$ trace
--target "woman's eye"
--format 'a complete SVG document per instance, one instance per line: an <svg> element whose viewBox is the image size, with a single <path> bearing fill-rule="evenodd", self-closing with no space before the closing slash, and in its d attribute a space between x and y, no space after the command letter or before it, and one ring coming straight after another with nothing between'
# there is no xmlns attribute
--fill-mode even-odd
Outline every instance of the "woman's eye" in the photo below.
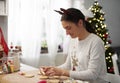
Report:
<svg viewBox="0 0 120 83"><path fill-rule="evenodd" d="M70 30L71 28L72 27L67 27L67 30Z"/></svg>

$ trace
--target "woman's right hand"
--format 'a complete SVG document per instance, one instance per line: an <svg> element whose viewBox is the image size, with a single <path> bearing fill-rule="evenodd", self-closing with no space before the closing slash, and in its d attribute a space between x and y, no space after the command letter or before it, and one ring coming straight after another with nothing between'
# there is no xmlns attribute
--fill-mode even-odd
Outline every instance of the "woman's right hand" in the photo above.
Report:
<svg viewBox="0 0 120 83"><path fill-rule="evenodd" d="M61 69L56 67L52 67L48 66L49 67L40 67L40 72L41 70L42 75L53 76L59 76L64 75L65 76L69 76L69 71L67 70ZM42 74L42 72L43 72L43 73Z"/></svg>
<svg viewBox="0 0 120 83"><path fill-rule="evenodd" d="M40 72L42 75L46 75L46 72L50 71L48 70L52 68L49 66L43 66L41 67L40 68Z"/></svg>

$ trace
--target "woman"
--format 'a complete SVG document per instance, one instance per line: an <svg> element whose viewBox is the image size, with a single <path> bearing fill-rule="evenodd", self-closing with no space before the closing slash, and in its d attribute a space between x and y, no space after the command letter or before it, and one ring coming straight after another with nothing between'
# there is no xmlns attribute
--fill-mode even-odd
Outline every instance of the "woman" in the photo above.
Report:
<svg viewBox="0 0 120 83"><path fill-rule="evenodd" d="M85 22L85 17L81 11L77 9L73 8L70 8L66 10L61 8L61 11L55 11L62 15L61 20L63 28L66 30L66 34L71 36L72 40L71 39L71 44L68 52L68 56L65 63L62 65L58 67L42 67L42 68L46 75L57 75L62 76L60 75L68 76L74 79L79 80L88 81L90 83L106 83L105 79L106 73L105 53L104 45L102 40L98 36L94 34L94 30L90 27L90 25L86 20Z"/></svg>

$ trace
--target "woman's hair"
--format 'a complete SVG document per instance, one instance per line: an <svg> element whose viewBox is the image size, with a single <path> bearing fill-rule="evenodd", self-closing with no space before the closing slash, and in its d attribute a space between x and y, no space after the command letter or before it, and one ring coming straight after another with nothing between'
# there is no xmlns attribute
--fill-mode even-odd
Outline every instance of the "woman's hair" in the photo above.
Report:
<svg viewBox="0 0 120 83"><path fill-rule="evenodd" d="M66 10L62 8L60 8L61 11L54 10L57 12L62 15L61 20L62 21L68 21L72 22L76 24L78 23L80 19L83 20L83 23L87 31L91 33L95 33L95 31L91 26L91 24L87 21L85 20L85 16L84 15L80 10L73 8L69 8Z"/></svg>

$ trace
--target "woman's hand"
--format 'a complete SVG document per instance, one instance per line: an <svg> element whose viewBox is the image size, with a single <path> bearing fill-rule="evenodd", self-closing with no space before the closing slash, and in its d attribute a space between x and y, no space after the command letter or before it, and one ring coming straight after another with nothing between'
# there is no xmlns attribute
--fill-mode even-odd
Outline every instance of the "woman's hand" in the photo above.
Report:
<svg viewBox="0 0 120 83"><path fill-rule="evenodd" d="M46 72L52 67L46 66L42 66L44 67L40 67L40 72L42 75L46 75Z"/></svg>
<svg viewBox="0 0 120 83"><path fill-rule="evenodd" d="M62 72L62 69L57 68L55 67L51 67L46 73L46 75L54 76L57 75L55 76L60 76Z"/></svg>
<svg viewBox="0 0 120 83"><path fill-rule="evenodd" d="M59 68L53 67L41 67L45 73L45 75L52 76L59 76L64 75L65 76L69 76L69 71L68 70L64 70Z"/></svg>

